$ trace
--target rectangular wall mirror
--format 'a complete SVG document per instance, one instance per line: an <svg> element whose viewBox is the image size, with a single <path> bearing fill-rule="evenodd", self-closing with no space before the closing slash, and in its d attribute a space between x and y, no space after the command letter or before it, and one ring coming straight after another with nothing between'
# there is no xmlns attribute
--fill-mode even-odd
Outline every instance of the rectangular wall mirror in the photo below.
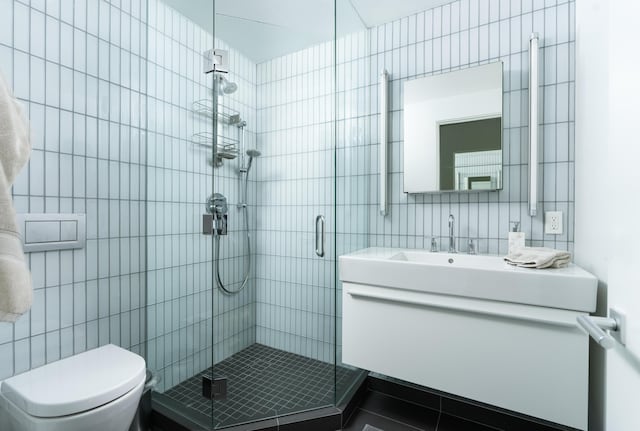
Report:
<svg viewBox="0 0 640 431"><path fill-rule="evenodd" d="M489 64L404 82L404 193L457 192L497 190L502 189L502 126L503 94L502 81L503 65L501 61Z"/></svg>

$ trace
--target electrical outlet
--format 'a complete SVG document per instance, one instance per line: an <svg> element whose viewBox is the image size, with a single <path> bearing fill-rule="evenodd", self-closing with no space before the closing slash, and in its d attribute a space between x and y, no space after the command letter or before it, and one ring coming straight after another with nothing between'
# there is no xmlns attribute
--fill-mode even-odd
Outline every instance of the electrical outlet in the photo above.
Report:
<svg viewBox="0 0 640 431"><path fill-rule="evenodd" d="M563 213L559 211L546 211L545 214L545 234L559 235L563 233Z"/></svg>

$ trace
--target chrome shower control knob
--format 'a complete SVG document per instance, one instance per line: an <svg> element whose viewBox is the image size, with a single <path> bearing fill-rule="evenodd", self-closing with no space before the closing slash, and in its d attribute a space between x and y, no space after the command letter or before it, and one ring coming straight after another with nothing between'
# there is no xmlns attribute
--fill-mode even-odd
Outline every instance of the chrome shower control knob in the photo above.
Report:
<svg viewBox="0 0 640 431"><path fill-rule="evenodd" d="M219 193L213 193L209 198L206 204L206 210L209 214L213 214L220 215L227 214L228 211L227 200L225 196Z"/></svg>

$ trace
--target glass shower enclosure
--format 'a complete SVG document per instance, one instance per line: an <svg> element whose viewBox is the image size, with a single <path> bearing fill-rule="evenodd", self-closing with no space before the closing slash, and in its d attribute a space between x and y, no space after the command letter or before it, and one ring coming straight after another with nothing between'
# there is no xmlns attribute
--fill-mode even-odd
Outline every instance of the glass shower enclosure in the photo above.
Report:
<svg viewBox="0 0 640 431"><path fill-rule="evenodd" d="M338 138L336 68L336 10L349 2L309 1L289 9L250 0L205 2L168 0L148 0L147 125L147 217L148 363L161 378L153 395L154 403L169 409L187 422L211 430L336 405L362 380L363 372L340 364L340 291L337 279L337 253L362 244L338 241L336 218L345 219L348 200L337 187L338 171L345 175L345 142Z"/></svg>

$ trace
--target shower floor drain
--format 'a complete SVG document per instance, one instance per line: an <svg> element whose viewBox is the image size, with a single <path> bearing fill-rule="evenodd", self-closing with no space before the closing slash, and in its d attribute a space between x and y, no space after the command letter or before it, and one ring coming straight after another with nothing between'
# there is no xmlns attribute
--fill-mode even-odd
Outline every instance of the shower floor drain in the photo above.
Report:
<svg viewBox="0 0 640 431"><path fill-rule="evenodd" d="M370 425L368 424L366 424L363 429L362 431L385 431L381 429Z"/></svg>

